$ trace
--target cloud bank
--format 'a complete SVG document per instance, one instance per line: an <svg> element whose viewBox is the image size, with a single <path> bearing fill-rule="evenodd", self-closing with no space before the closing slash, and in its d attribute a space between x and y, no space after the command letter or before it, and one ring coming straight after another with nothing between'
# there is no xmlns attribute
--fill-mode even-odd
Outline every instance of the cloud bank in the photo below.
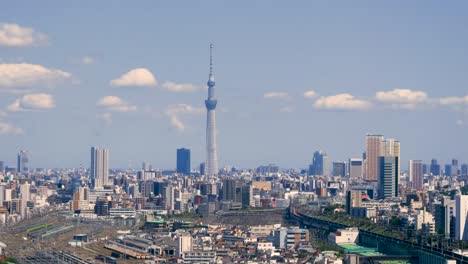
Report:
<svg viewBox="0 0 468 264"><path fill-rule="evenodd" d="M34 46L47 44L48 40L46 35L33 29L34 28L24 27L17 24L0 23L0 45L2 46L17 47Z"/></svg>

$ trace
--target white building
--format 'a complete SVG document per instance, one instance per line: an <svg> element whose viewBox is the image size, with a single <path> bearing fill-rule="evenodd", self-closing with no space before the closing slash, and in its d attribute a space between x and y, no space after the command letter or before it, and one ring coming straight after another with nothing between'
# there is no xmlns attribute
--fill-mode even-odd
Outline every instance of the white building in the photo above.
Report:
<svg viewBox="0 0 468 264"><path fill-rule="evenodd" d="M94 188L101 188L105 185L108 185L109 173L109 149L103 149L95 147L91 147L91 180L92 178Z"/></svg>
<svg viewBox="0 0 468 264"><path fill-rule="evenodd" d="M358 228L348 228L344 229L339 229L335 232L330 233L328 237L328 240L330 244L335 244L352 243L356 243L358 239L359 235L359 231Z"/></svg>
<svg viewBox="0 0 468 264"><path fill-rule="evenodd" d="M448 198L444 198L445 212L445 233L447 238L451 237L450 236L451 230L451 222L452 217L455 218L456 214L456 202L455 200L451 200L447 197Z"/></svg>
<svg viewBox="0 0 468 264"><path fill-rule="evenodd" d="M267 251L271 251L271 252L275 251L275 247L274 247L272 242L258 242L257 245L257 251L263 251L263 252Z"/></svg>
<svg viewBox="0 0 468 264"><path fill-rule="evenodd" d="M468 240L468 229L465 228L465 224L467 219L468 207L468 195L457 195L455 200L456 204L456 216L455 235L455 239L460 240Z"/></svg>
<svg viewBox="0 0 468 264"><path fill-rule="evenodd" d="M424 210L418 210L418 213L414 216L415 218L415 225L417 230L419 230L425 227L425 231L429 233L435 233L435 222L434 218L432 214Z"/></svg>
<svg viewBox="0 0 468 264"><path fill-rule="evenodd" d="M193 244L192 237L188 234L184 234L178 238L178 244L176 250L176 256L179 257L183 257L185 252L192 252L193 250Z"/></svg>

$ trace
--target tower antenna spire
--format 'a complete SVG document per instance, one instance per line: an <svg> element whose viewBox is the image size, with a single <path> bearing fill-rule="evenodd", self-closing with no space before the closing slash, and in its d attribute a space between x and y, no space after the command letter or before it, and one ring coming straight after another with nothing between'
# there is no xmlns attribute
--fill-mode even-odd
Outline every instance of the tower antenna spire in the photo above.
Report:
<svg viewBox="0 0 468 264"><path fill-rule="evenodd" d="M213 75L213 50L214 46L211 42L210 44L210 75Z"/></svg>

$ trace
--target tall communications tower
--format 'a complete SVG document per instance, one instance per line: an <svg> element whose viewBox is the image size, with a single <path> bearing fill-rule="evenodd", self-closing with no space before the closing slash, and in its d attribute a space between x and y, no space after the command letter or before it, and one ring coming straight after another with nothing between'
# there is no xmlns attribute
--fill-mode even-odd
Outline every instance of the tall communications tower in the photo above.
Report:
<svg viewBox="0 0 468 264"><path fill-rule="evenodd" d="M218 173L217 146L216 141L216 129L215 114L215 110L217 103L214 93L215 84L213 70L213 44L210 44L210 70L208 84L208 97L205 101L205 104L207 111L206 141L207 157L205 171L206 177L216 176Z"/></svg>

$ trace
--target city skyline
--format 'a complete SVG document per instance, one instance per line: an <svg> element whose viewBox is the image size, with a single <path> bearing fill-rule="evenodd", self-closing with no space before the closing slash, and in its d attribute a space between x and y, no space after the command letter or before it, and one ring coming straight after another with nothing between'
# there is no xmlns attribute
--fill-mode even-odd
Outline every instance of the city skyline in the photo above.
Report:
<svg viewBox="0 0 468 264"><path fill-rule="evenodd" d="M193 165L205 161L205 114L207 45L212 41L216 46L218 91L217 96L224 103L218 108L219 164L249 167L272 163L283 167L306 168L316 150L323 149L333 161L359 158L364 150L363 134L381 134L402 141L401 168L406 168L409 160L422 160L427 164L431 158L437 158L442 166L455 157L464 162L468 156L468 143L464 138L467 126L468 84L464 73L468 67L466 49L465 2L454 2L449 6L434 2L416 1L412 3L397 2L368 7L349 5L331 8L322 2L306 3L293 7L275 2L267 13L261 12L266 1L249 5L249 9L235 9L248 3L224 4L209 2L182 8L173 4L134 7L124 4L107 13L105 2L71 7L57 3L45 9L37 3L4 4L5 14L0 23L0 139L2 146L0 159L10 166L15 163L15 154L22 149L30 150L31 167L71 167L88 166L89 146L98 145L108 146L112 151L110 163L115 168L127 168L130 160L135 168L144 160L158 168L174 168L173 150L182 145L192 150ZM44 12L44 18L39 19L31 13L39 9ZM208 10L211 15L197 14L196 10ZM154 10L166 10L166 17ZM81 13L90 14L85 20Z"/></svg>

